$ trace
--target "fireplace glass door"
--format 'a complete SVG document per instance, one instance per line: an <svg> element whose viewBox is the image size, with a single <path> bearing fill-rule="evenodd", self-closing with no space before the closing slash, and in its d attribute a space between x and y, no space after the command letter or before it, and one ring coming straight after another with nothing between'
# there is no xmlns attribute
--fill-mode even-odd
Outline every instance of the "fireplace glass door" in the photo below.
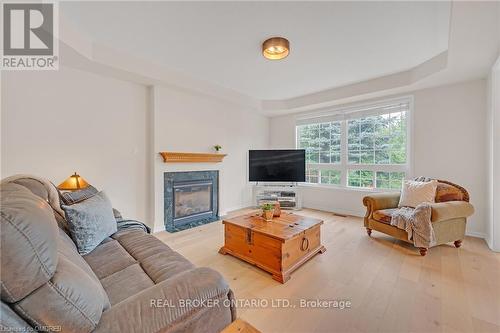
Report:
<svg viewBox="0 0 500 333"><path fill-rule="evenodd" d="M175 224L183 223L185 219L190 219L193 217L203 215L211 215L213 211L212 202L212 188L213 184L209 181L204 180L202 181L194 181L178 183L174 183L173 189L174 195L174 216L173 216Z"/></svg>

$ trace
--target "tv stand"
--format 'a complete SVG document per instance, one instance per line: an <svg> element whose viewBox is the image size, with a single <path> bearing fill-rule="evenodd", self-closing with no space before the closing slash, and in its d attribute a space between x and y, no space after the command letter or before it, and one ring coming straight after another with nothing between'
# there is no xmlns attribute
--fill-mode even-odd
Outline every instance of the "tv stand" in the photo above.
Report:
<svg viewBox="0 0 500 333"><path fill-rule="evenodd" d="M254 206L259 207L263 204L268 203L273 203L277 201L280 203L281 209L292 209L297 210L302 208L302 203L300 189L296 184L261 184L257 183L253 189Z"/></svg>

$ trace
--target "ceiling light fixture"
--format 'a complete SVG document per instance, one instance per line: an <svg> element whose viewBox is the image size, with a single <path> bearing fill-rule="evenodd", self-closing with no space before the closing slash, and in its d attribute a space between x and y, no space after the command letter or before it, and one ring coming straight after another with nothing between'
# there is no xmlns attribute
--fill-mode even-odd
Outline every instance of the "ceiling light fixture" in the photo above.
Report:
<svg viewBox="0 0 500 333"><path fill-rule="evenodd" d="M290 47L289 46L289 41L282 37L273 37L264 41L262 45L262 52L264 57L271 60L277 60L282 59L288 56Z"/></svg>

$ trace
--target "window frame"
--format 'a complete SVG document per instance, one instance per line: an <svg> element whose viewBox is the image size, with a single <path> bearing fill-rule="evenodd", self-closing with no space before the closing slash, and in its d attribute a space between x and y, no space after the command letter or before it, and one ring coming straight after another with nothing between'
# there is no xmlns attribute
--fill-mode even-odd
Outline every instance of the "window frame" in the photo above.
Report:
<svg viewBox="0 0 500 333"><path fill-rule="evenodd" d="M295 148L299 147L298 127L302 125L317 123L340 121L341 126L340 159L340 163L336 164L324 163L306 163L306 168L310 168L319 170L318 178L319 182L315 183L306 182L302 185L317 187L338 188L361 191L380 192L399 191L395 189L354 187L348 185L348 172L351 170L364 170L373 172L373 183L376 187L376 172L405 172L405 179L411 179L413 175L413 120L414 100L414 96L403 96L397 98L380 100L363 103L358 103L314 112L295 117ZM348 164L348 119L361 118L383 113L375 111L385 106L399 103L408 103L408 109L406 115L406 164ZM321 170L338 170L341 172L340 185L320 183L321 175ZM318 121L318 119L324 119L324 121Z"/></svg>

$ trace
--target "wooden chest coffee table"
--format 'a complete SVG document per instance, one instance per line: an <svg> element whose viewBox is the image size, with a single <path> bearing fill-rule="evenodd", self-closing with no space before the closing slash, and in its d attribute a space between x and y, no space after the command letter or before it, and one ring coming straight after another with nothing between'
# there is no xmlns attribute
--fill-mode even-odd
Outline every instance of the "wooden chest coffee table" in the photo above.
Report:
<svg viewBox="0 0 500 333"><path fill-rule="evenodd" d="M222 254L229 254L254 265L272 274L273 279L283 283L290 279L290 273L299 267L316 254L326 252L325 247L321 245L321 230L322 220L297 215L290 213L282 212L280 217L274 218L272 222L267 222L256 213L248 214L223 220L225 231L225 244L218 252Z"/></svg>

